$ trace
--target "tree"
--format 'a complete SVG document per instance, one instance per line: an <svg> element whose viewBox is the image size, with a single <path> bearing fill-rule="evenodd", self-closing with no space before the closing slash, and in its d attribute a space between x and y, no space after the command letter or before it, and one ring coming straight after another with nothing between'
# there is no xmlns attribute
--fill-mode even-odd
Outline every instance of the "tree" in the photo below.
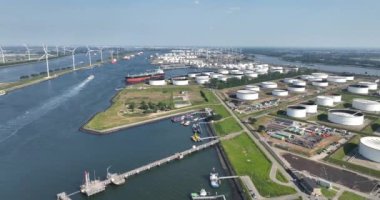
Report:
<svg viewBox="0 0 380 200"><path fill-rule="evenodd" d="M266 127L263 125L259 125L258 129L257 130L258 132L262 132L266 130Z"/></svg>
<svg viewBox="0 0 380 200"><path fill-rule="evenodd" d="M145 110L145 111L149 109L149 108L145 101L142 101L140 104L140 109Z"/></svg>
<svg viewBox="0 0 380 200"><path fill-rule="evenodd" d="M249 120L249 123L253 125L254 124L257 122L257 119L252 117L249 117L248 122Z"/></svg>
<svg viewBox="0 0 380 200"><path fill-rule="evenodd" d="M135 102L132 102L129 104L129 108L133 113L135 108L135 105L136 107Z"/></svg>

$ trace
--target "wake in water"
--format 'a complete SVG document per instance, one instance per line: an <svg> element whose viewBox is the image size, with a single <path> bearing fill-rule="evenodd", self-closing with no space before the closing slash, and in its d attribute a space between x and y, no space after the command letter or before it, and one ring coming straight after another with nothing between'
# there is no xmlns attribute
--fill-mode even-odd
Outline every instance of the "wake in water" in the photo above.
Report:
<svg viewBox="0 0 380 200"><path fill-rule="evenodd" d="M23 114L11 120L0 126L0 144L16 134L20 129L34 121L40 118L66 101L70 98L78 94L85 86L89 82L94 78L88 78L77 85L70 88L64 91L62 95L59 95L49 99L44 103L40 106L31 109L27 111Z"/></svg>

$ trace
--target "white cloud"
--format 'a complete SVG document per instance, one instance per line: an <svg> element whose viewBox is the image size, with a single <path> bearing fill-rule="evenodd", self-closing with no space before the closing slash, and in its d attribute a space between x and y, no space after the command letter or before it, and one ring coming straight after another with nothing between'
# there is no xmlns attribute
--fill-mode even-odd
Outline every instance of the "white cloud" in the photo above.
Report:
<svg viewBox="0 0 380 200"><path fill-rule="evenodd" d="M229 14L240 11L242 9L238 6L233 6L235 7L231 7L227 8L226 14L227 13Z"/></svg>

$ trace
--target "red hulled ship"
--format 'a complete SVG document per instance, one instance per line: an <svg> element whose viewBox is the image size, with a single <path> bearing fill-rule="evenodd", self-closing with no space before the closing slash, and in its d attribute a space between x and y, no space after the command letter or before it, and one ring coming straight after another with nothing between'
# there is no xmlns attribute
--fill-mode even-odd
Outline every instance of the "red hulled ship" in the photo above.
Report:
<svg viewBox="0 0 380 200"><path fill-rule="evenodd" d="M153 72L148 72L140 74L131 75L127 75L125 78L125 83L128 84L134 84L144 82L148 80L155 79L163 79L165 76L165 74L163 70L159 69Z"/></svg>

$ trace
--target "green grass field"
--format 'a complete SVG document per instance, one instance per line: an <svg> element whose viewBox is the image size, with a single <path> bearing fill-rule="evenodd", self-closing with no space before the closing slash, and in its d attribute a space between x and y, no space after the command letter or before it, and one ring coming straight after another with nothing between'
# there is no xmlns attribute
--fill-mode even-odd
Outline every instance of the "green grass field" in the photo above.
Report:
<svg viewBox="0 0 380 200"><path fill-rule="evenodd" d="M340 197L339 196L338 200L365 200L367 199L363 197L353 193L352 192L344 191Z"/></svg>
<svg viewBox="0 0 380 200"><path fill-rule="evenodd" d="M323 187L322 186L321 191L323 195L324 196L328 199L330 200L334 198L337 192L338 191L332 190L334 189L330 189Z"/></svg>
<svg viewBox="0 0 380 200"><path fill-rule="evenodd" d="M242 127L238 124L234 118L230 117L231 118L227 118L222 121L221 121L214 123L215 131L216 129L217 134L222 135L226 135L235 132L241 131L242 129Z"/></svg>
<svg viewBox="0 0 380 200"><path fill-rule="evenodd" d="M282 171L277 170L276 173L276 179L281 182L286 183L288 183L289 182L281 172Z"/></svg>
<svg viewBox="0 0 380 200"><path fill-rule="evenodd" d="M350 152L358 146L360 140L360 136L356 135L351 140L346 143L340 148L336 151L330 156L331 158L341 160Z"/></svg>
<svg viewBox="0 0 380 200"><path fill-rule="evenodd" d="M238 175L248 175L251 179L257 188L260 194L265 197L272 197L293 194L296 192L295 189L277 184L270 180L269 175L272 163L269 161L247 134L242 134L233 139L222 142L223 147L233 167Z"/></svg>

